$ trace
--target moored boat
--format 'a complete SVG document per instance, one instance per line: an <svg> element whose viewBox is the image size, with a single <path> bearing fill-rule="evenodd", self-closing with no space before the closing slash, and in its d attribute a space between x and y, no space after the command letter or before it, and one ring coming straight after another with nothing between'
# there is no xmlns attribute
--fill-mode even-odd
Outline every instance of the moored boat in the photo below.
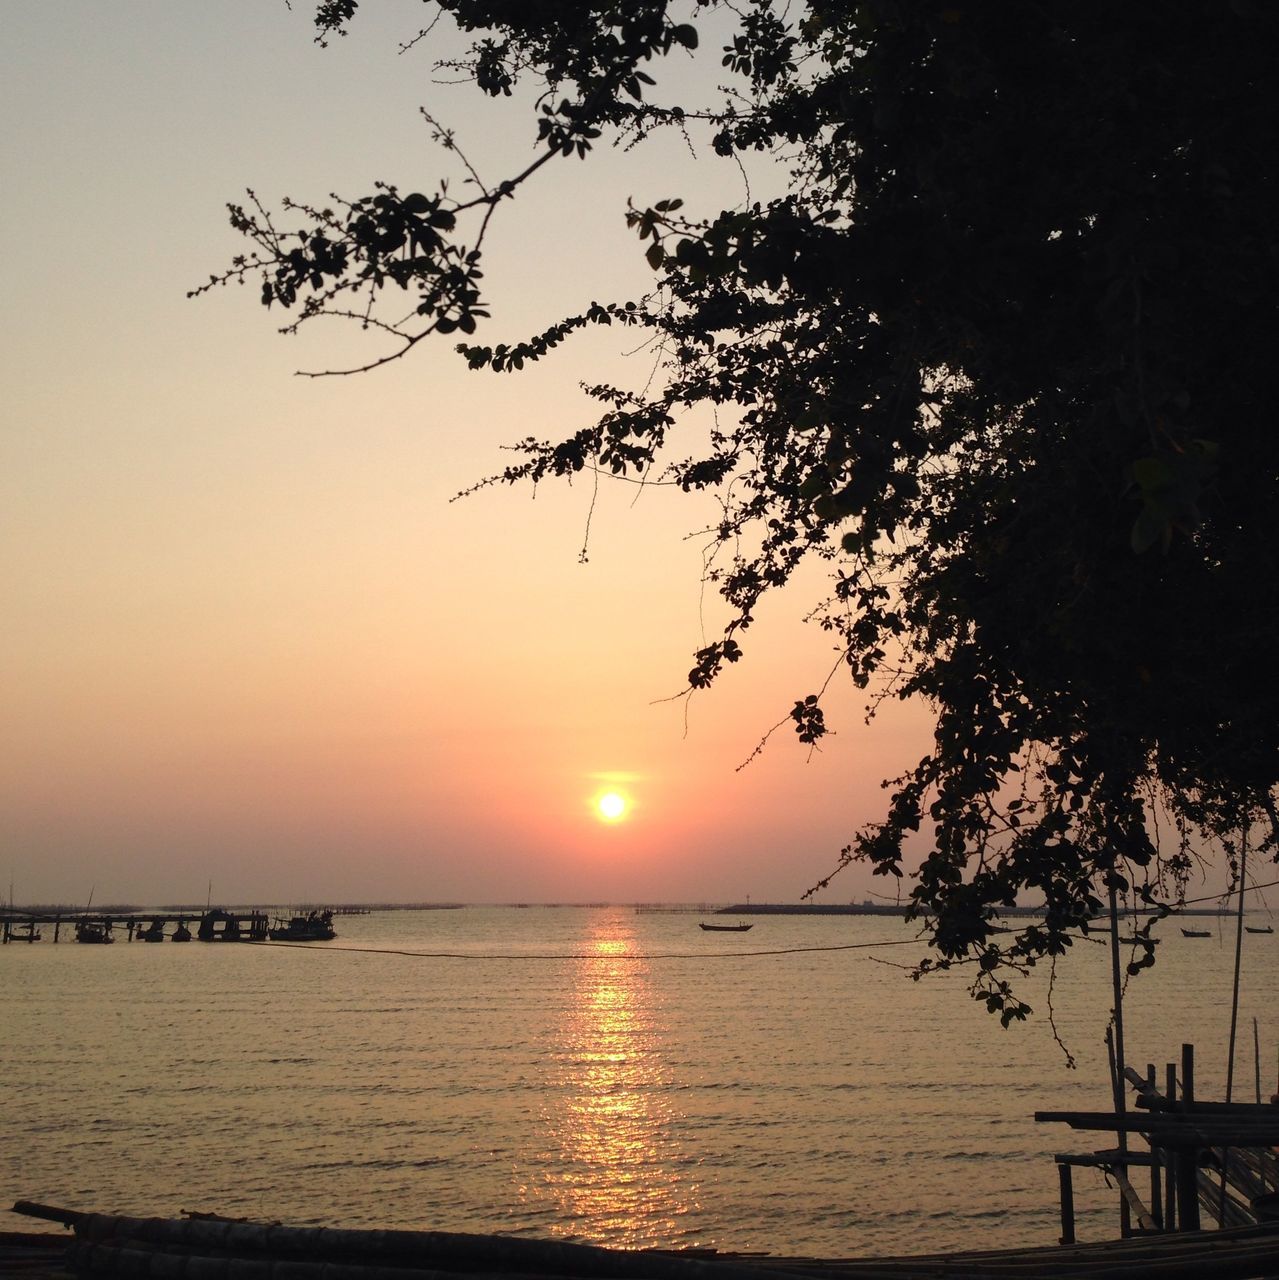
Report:
<svg viewBox="0 0 1279 1280"><path fill-rule="evenodd" d="M1212 931L1208 930L1197 930L1189 929L1182 927L1181 932L1185 938L1207 938L1213 936Z"/></svg>
<svg viewBox="0 0 1279 1280"><path fill-rule="evenodd" d="M336 937L332 922L333 912L329 910L313 910L303 915L293 916L287 919L278 918L268 934L271 941L300 942L327 941Z"/></svg>
<svg viewBox="0 0 1279 1280"><path fill-rule="evenodd" d="M114 942L110 922L102 922L81 920L75 923L75 940L80 943L93 944L109 944Z"/></svg>
<svg viewBox="0 0 1279 1280"><path fill-rule="evenodd" d="M749 930L753 927L753 923L721 924L716 924L703 922L699 922L699 928L705 931L728 932L744 932Z"/></svg>

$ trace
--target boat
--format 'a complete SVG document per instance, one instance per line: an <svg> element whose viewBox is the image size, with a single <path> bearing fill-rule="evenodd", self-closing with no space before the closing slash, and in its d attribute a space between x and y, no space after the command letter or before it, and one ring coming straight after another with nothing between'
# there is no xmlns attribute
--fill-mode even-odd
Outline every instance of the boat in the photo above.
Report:
<svg viewBox="0 0 1279 1280"><path fill-rule="evenodd" d="M1252 934L1273 934L1274 930L1272 926L1268 925L1264 926L1248 926L1244 925L1245 931Z"/></svg>
<svg viewBox="0 0 1279 1280"><path fill-rule="evenodd" d="M139 930L137 936L139 940L151 943L163 942L165 938L163 928L165 921L158 919L152 921L145 930Z"/></svg>
<svg viewBox="0 0 1279 1280"><path fill-rule="evenodd" d="M332 923L333 912L329 910L313 910L303 915L298 915L287 919L277 918L274 926L269 929L268 934L271 941L284 942L308 942L332 940L336 935Z"/></svg>
<svg viewBox="0 0 1279 1280"><path fill-rule="evenodd" d="M75 940L80 943L93 944L109 944L114 942L114 938L111 932L111 926L109 922L94 922L82 920L75 923Z"/></svg>
<svg viewBox="0 0 1279 1280"><path fill-rule="evenodd" d="M754 925L750 923L724 924L718 924L699 922L699 928L705 931L730 932L742 932L750 930Z"/></svg>
<svg viewBox="0 0 1279 1280"><path fill-rule="evenodd" d="M177 926L170 940L174 942L188 942L192 939L192 935L187 925L185 920L180 919Z"/></svg>
<svg viewBox="0 0 1279 1280"><path fill-rule="evenodd" d="M1210 930L1197 930L1187 929L1183 927L1180 932L1187 938L1206 938L1214 936Z"/></svg>

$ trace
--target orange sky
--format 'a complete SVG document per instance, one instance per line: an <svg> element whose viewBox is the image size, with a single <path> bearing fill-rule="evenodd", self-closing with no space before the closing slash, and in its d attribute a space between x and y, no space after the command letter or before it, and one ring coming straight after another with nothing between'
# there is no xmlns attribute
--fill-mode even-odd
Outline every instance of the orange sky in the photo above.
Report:
<svg viewBox="0 0 1279 1280"><path fill-rule="evenodd" d="M309 3L109 6L73 0L9 12L0 75L5 183L4 419L0 484L5 624L0 642L1 868L20 900L201 900L208 889L229 900L793 900L825 871L855 828L879 810L879 780L914 762L922 750L921 715L898 709L868 733L851 689L835 697L837 736L813 759L784 732L747 771L734 771L764 731L824 678L833 658L823 633L798 622L822 583L767 604L740 667L690 705L667 702L723 614L698 585L702 541L685 536L714 516L713 504L605 485L592 520L589 563L578 563L591 496L588 485L449 498L504 463L503 442L570 429L591 415L578 380L645 381L652 357L624 355L622 335L590 334L546 365L512 378L469 373L445 342L371 376L313 381L292 377L295 368L359 360L368 339L336 327L285 340L246 289L188 302L183 294L239 251L222 207L251 184L267 199L364 193L376 177L429 189L442 167L415 112L421 102L459 131L477 165L507 173L529 156L528 116L429 82L429 51L397 57L396 42L416 31L419 3L386 3L326 52L311 43ZM496 315L482 340L515 341L594 300L641 293L650 277L639 244L623 227L626 196L728 206L744 198L737 168L675 146L558 164L497 229L488 266ZM604 774L624 776L629 815L608 825L590 808ZM853 873L831 895L862 896L869 881Z"/></svg>

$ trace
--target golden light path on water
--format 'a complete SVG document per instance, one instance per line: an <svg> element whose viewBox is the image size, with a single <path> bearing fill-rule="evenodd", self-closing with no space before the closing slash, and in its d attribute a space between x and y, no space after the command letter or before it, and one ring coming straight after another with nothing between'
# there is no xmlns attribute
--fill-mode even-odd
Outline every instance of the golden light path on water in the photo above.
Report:
<svg viewBox="0 0 1279 1280"><path fill-rule="evenodd" d="M282 1223L500 1233L674 1249L693 1247L835 1258L1052 1242L1060 1232L1054 1153L1073 1141L1033 1118L1038 1110L1104 1110L1112 1106L1103 1033L1112 999L1107 947L1081 940L1059 973L1053 996L1056 1027L1080 1063L1069 1072L1045 1016L1048 974L1036 970L1023 986L1038 1015L1005 1032L968 995L960 972L913 984L896 966L917 942L907 921L872 917L759 917L749 935L702 933L696 913L537 906L371 914L343 919L336 942L320 946L32 946L0 947L0 1022L10 1049L0 1070L0 1183L17 1197L85 1210L175 1217L188 1209ZM1224 1097L1234 946L1224 922L1210 939L1187 939L1167 922L1156 969L1132 981L1124 1003L1127 1055L1135 1063L1175 1061L1184 1042L1197 1044L1196 1087L1205 1099ZM1245 937L1235 1099L1273 1087L1279 957L1273 936ZM1110 1239L1117 1232L1115 1191L1102 1176L1078 1174L1074 1190L1080 1240Z"/></svg>
<svg viewBox="0 0 1279 1280"><path fill-rule="evenodd" d="M591 954L573 965L575 988L561 1025L541 1120L547 1150L540 1179L522 1188L526 1201L550 1200L558 1212L555 1233L631 1246L678 1234L681 1219L697 1208L696 1161L684 1155L677 1133L680 1117L672 1105L669 1073L663 1065L662 1036L646 962L635 957L635 936L615 919L600 922L586 942Z"/></svg>

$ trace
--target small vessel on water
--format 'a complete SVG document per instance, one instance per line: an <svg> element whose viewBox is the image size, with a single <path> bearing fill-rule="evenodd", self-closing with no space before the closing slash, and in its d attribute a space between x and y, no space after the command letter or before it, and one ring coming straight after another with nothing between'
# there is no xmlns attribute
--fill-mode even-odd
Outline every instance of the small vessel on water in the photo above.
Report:
<svg viewBox="0 0 1279 1280"><path fill-rule="evenodd" d="M753 923L719 924L699 922L699 928L705 931L728 932L744 932L749 930L753 927Z"/></svg>
<svg viewBox="0 0 1279 1280"><path fill-rule="evenodd" d="M1268 925L1264 926L1248 926L1244 925L1245 931L1252 934L1274 934L1273 926Z"/></svg>
<svg viewBox="0 0 1279 1280"><path fill-rule="evenodd" d="M164 927L165 921L161 919L153 919L145 930L139 930L137 935L138 939L145 942L154 943L165 941Z"/></svg>
<svg viewBox="0 0 1279 1280"><path fill-rule="evenodd" d="M268 934L271 941L300 942L329 941L336 936L332 922L333 914L331 910L313 910L303 915L297 915L286 919L278 918Z"/></svg>
<svg viewBox="0 0 1279 1280"><path fill-rule="evenodd" d="M192 938L191 932L184 919L179 919L178 924L170 940L174 942L189 942Z"/></svg>
<svg viewBox="0 0 1279 1280"><path fill-rule="evenodd" d="M1207 938L1213 936L1212 931L1208 930L1197 930L1189 929L1182 927L1181 932L1185 938Z"/></svg>
<svg viewBox="0 0 1279 1280"><path fill-rule="evenodd" d="M88 913L91 908L95 888L91 888L85 907L85 915L75 921L75 939L78 943L95 944L109 944L114 942L111 930L112 923L109 918L95 919L89 918Z"/></svg>

